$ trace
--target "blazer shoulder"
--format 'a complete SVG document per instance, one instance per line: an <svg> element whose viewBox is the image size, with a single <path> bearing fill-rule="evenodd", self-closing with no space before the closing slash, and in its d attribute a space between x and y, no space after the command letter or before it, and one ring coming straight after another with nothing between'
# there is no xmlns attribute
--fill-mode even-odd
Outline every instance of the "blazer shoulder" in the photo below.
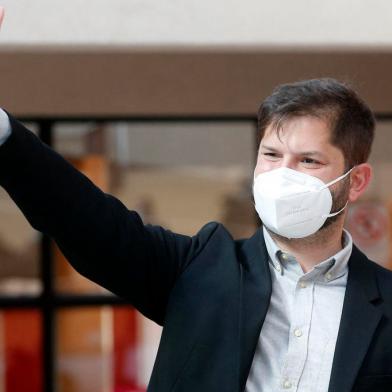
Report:
<svg viewBox="0 0 392 392"><path fill-rule="evenodd" d="M377 279L378 286L383 298L392 304L392 271L382 266L376 262L372 260L368 259L369 264L375 272Z"/></svg>
<svg viewBox="0 0 392 392"><path fill-rule="evenodd" d="M210 241L213 240L234 241L233 237L225 226L221 223L215 221L211 221L203 226L198 232L194 238L197 238L200 244L206 244Z"/></svg>
<svg viewBox="0 0 392 392"><path fill-rule="evenodd" d="M215 221L211 221L204 225L192 238L192 249L190 253L191 257L186 263L185 268L201 253L211 246L216 247L226 246L231 243L234 243L234 239L230 233L224 225L220 223Z"/></svg>

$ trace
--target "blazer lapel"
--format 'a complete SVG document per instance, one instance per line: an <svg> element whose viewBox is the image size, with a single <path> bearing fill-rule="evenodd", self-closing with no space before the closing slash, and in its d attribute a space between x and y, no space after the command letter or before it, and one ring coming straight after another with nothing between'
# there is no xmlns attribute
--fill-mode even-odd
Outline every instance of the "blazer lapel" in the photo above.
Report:
<svg viewBox="0 0 392 392"><path fill-rule="evenodd" d="M329 387L329 392L349 392L352 388L359 370L369 346L376 328L382 316L382 311L377 306L377 300L380 297L377 285L375 270L373 266L361 252L354 245L352 255L349 261L349 272L341 320L335 351Z"/></svg>
<svg viewBox="0 0 392 392"><path fill-rule="evenodd" d="M261 229L259 229L254 236L242 243L239 249L239 254L241 273L240 300L239 341L239 365L240 391L244 390L252 362L262 326L266 315L270 300L271 292L271 278L268 263L268 255Z"/></svg>

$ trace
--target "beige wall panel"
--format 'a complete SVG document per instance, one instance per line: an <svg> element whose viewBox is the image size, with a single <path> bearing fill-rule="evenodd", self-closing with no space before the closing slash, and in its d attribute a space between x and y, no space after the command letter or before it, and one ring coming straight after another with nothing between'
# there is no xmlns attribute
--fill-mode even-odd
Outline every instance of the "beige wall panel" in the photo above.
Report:
<svg viewBox="0 0 392 392"><path fill-rule="evenodd" d="M384 51L325 50L317 52L288 50L238 49L200 50L138 50L130 48L104 48L75 49L64 47L36 49L3 47L0 51L0 105L19 116L95 116L212 115L254 115L261 100L279 83L313 77L330 76L352 81L362 95L376 112L392 112L392 52Z"/></svg>

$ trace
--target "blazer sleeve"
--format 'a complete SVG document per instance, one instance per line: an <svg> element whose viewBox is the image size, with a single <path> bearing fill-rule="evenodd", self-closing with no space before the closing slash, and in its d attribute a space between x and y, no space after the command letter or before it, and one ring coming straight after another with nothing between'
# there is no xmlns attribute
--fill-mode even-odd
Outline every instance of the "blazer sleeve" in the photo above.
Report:
<svg viewBox="0 0 392 392"><path fill-rule="evenodd" d="M159 324L163 324L166 306L172 288L178 277L190 261L201 249L209 236L205 229L194 237L176 234L157 226L144 225L136 212L130 211L116 198L103 192L58 154L43 143L20 123L10 115L12 134L0 148L0 182L34 228L47 234L55 240L66 257L78 272L116 294L128 300L145 315Z"/></svg>

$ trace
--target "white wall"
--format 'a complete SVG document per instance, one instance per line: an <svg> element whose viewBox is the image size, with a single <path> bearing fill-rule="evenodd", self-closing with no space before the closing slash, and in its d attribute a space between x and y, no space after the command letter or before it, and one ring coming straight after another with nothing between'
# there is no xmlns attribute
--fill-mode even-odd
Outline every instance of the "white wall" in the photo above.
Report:
<svg viewBox="0 0 392 392"><path fill-rule="evenodd" d="M206 45L213 44L286 45L290 44L307 45L392 45L392 2L388 0L255 0L74 0L2 0L0 2L6 9L7 15L0 38L0 43L15 44L128 44L132 45L147 44L186 44Z"/></svg>

